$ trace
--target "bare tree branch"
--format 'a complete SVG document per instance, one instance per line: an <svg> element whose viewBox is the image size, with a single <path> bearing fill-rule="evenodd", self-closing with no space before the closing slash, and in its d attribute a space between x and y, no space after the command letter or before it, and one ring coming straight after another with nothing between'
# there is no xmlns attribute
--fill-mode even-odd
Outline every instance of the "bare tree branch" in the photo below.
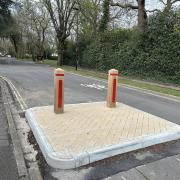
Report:
<svg viewBox="0 0 180 180"><path fill-rule="evenodd" d="M47 8L54 26L56 32L57 42L58 60L58 65L62 65L65 46L64 46L66 38L70 35L70 32L72 28L72 24L74 23L75 14L74 11L74 7L76 4L76 0L43 0L43 1Z"/></svg>
<svg viewBox="0 0 180 180"><path fill-rule="evenodd" d="M167 4L162 0L158 0L165 5Z"/></svg>
<svg viewBox="0 0 180 180"><path fill-rule="evenodd" d="M112 6L117 6L123 8L137 9L138 9L138 6L133 5L128 3L127 4L123 4L116 2L115 4L112 0L110 4Z"/></svg>
<svg viewBox="0 0 180 180"><path fill-rule="evenodd" d="M177 3L175 2L180 2L180 0L175 0L171 2L173 3L171 4Z"/></svg>
<svg viewBox="0 0 180 180"><path fill-rule="evenodd" d="M154 9L152 10L145 10L145 11L150 13L157 12L162 12L158 9Z"/></svg>

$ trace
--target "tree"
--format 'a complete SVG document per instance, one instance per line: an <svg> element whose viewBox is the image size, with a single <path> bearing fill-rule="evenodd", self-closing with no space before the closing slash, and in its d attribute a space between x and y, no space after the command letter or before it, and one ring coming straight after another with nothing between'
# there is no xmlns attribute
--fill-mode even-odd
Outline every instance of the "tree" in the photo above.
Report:
<svg viewBox="0 0 180 180"><path fill-rule="evenodd" d="M110 9L109 7L110 5L110 0L104 0L103 5L103 15L100 22L99 31L101 32L105 32L103 31L107 30L108 24L110 17L110 11L109 13Z"/></svg>
<svg viewBox="0 0 180 180"><path fill-rule="evenodd" d="M49 14L46 8L41 2L37 2L33 0L29 1L30 0L26 0L22 1L22 6L20 10L18 11L16 19L17 19L19 26L20 31L23 37L24 42L26 47L26 51L27 53L32 55L32 58L34 61L43 59L45 49L47 49L47 40L50 33L51 26Z"/></svg>
<svg viewBox="0 0 180 180"><path fill-rule="evenodd" d="M137 10L138 10L138 28L140 32L144 32L147 26L147 12L157 12L161 11L158 9L150 10L146 10L145 7L145 0L136 0L137 4L138 5L136 5L129 3L128 4L128 0L123 4L124 3L117 3L119 2L114 3L113 0L111 0L111 6L116 6L122 8ZM169 12L172 8L175 3L180 2L180 0L159 0L160 2L164 4L165 7L163 13Z"/></svg>
<svg viewBox="0 0 180 180"><path fill-rule="evenodd" d="M13 3L11 0L1 0L0 3L0 33L1 33L0 35L2 36L4 32L8 30L10 25L12 21L12 19L11 14L9 9L10 7Z"/></svg>
<svg viewBox="0 0 180 180"><path fill-rule="evenodd" d="M16 21L14 17L15 16L12 16L10 9L10 7L17 5L17 4L10 0L3 0L1 1L0 2L0 36L2 37L10 40L14 48L15 53L12 55L16 55L14 56L19 57L20 55L20 50L19 46L21 42L21 36L18 31L18 26Z"/></svg>
<svg viewBox="0 0 180 180"><path fill-rule="evenodd" d="M44 51L45 47L45 41L48 29L50 25L50 20L49 15L47 11L43 5L43 4L35 2L31 1L33 2L28 2L30 3L30 7L31 8L27 9L28 17L30 21L31 31L32 35L34 36L33 43L35 47L31 47L33 48L31 49L34 54L33 49L36 48L36 53L37 59L42 60L43 58Z"/></svg>
<svg viewBox="0 0 180 180"><path fill-rule="evenodd" d="M15 30L10 33L9 38L14 48L15 54L14 52L14 56L18 58L22 58L23 56L22 41L22 36L20 32L18 30L16 26L14 26Z"/></svg>
<svg viewBox="0 0 180 180"><path fill-rule="evenodd" d="M81 28L84 34L86 34L86 36L90 36L91 37L96 35L98 31L99 25L99 19L101 11L101 1L103 0L77 0L79 9L80 9L81 15L80 13L80 18Z"/></svg>
<svg viewBox="0 0 180 180"><path fill-rule="evenodd" d="M163 0L159 0L162 4L163 2L164 7L165 5L164 12L167 13L172 9L172 8L175 3L180 2L180 0L165 0L167 1Z"/></svg>
<svg viewBox="0 0 180 180"><path fill-rule="evenodd" d="M44 3L50 15L54 28L56 32L57 42L58 60L58 65L62 65L63 64L65 45L65 40L70 36L70 32L72 28L75 16L76 16L76 12L74 9L76 2L75 0L43 0Z"/></svg>
<svg viewBox="0 0 180 180"><path fill-rule="evenodd" d="M147 24L147 16L145 8L145 0L135 0L137 1L137 5L132 5L134 4L128 3L123 4L116 2L118 3L113 3L115 2L111 1L111 6L117 6L121 8L125 8L138 10L138 28L140 32L144 32L146 28Z"/></svg>

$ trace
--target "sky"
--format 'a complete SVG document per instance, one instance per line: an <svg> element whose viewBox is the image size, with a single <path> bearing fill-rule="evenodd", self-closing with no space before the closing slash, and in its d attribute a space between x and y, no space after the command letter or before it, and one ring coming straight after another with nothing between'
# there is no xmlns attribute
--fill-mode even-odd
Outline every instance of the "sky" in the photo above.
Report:
<svg viewBox="0 0 180 180"><path fill-rule="evenodd" d="M160 0L146 0L146 9L151 10L156 9L160 9L164 6L161 5L163 4L158 1Z"/></svg>
<svg viewBox="0 0 180 180"><path fill-rule="evenodd" d="M133 27L136 23L137 25L137 11L134 11L135 16L134 17L132 16L125 16L115 20L112 24L112 27L116 27L129 28ZM146 0L145 8L148 10L151 10L158 9L162 10L164 7L163 3L160 2L160 0ZM137 5L137 4L136 0L114 0L114 2L124 3L127 2L132 4ZM178 6L176 5L180 6L180 2L178 2L174 5ZM163 1L166 2L166 0Z"/></svg>

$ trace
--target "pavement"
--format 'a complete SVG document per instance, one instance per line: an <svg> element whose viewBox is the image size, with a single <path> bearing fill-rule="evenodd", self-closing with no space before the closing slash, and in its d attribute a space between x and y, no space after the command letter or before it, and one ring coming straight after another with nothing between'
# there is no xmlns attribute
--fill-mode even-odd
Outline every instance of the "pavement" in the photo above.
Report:
<svg viewBox="0 0 180 180"><path fill-rule="evenodd" d="M117 173L117 174L110 177L105 178L105 180L179 180L180 178L180 173L179 169L180 165L180 155L172 157L170 157L151 163L149 163L147 167L147 165L144 165L137 167L125 172Z"/></svg>
<svg viewBox="0 0 180 180"><path fill-rule="evenodd" d="M126 180L135 179L142 180L140 179L159 180L159 179L166 180L179 179L180 177L179 173L180 163L180 142L177 141L155 149L148 149L145 151L131 153L125 158L121 157L116 159L112 162L108 162L81 169L70 171L59 171L50 168L46 170L46 174L44 179L54 179L52 178L65 179L119 179ZM15 86L29 108L37 106L52 105L53 103L53 68L42 65L0 65L0 75L9 78ZM180 102L141 91L128 87L120 86L118 89L118 101L144 111L160 117L175 123L180 124ZM65 76L65 103L70 104L74 103L104 101L106 96L106 87L107 83L103 81L77 75L66 73Z"/></svg>
<svg viewBox="0 0 180 180"><path fill-rule="evenodd" d="M18 180L19 178L17 166L14 154L13 149L12 141L9 134L9 129L6 115L4 106L3 105L1 90L1 86L0 89L0 180Z"/></svg>

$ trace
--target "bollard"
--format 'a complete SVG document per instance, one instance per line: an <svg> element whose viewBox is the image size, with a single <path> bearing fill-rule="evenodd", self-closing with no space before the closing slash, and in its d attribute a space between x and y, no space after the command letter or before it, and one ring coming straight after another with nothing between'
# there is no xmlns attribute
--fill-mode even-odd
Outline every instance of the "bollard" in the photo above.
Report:
<svg viewBox="0 0 180 180"><path fill-rule="evenodd" d="M117 91L118 74L118 70L112 69L110 71L109 69L108 76L108 83L107 98L107 107L113 108L111 107L116 107Z"/></svg>
<svg viewBox="0 0 180 180"><path fill-rule="evenodd" d="M59 68L57 69L55 69L54 74L54 111L56 114L63 113L64 111L64 70Z"/></svg>

